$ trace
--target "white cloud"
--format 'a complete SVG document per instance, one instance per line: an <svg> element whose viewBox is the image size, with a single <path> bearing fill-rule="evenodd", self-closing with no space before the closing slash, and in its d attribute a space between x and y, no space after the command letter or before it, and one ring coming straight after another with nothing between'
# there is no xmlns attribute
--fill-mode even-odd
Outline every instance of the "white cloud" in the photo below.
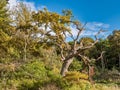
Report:
<svg viewBox="0 0 120 90"><path fill-rule="evenodd" d="M19 2L21 2L18 0L9 0L8 4L9 2L8 6L9 10L11 10L15 9L18 4L19 6ZM30 2L22 1L27 7L30 7L31 11L37 11L37 8L36 8L34 3L32 2Z"/></svg>
<svg viewBox="0 0 120 90"><path fill-rule="evenodd" d="M109 29L110 26L111 25L100 22L88 22L85 27L85 30L81 33L80 37L89 36L91 37L92 36L96 35L100 29L106 30ZM69 28L71 28L73 36L76 37L78 33L78 30L74 27L76 26L72 26ZM108 31L104 32L101 32L99 36L103 38L107 37L109 33Z"/></svg>
<svg viewBox="0 0 120 90"><path fill-rule="evenodd" d="M9 10L11 10L16 7L17 3L17 0L9 0L8 3L9 3L8 6Z"/></svg>
<svg viewBox="0 0 120 90"><path fill-rule="evenodd" d="M107 24L99 22L88 22L86 26L86 29L89 30L95 31L101 29L107 29L111 26L108 24Z"/></svg>
<svg viewBox="0 0 120 90"><path fill-rule="evenodd" d="M37 11L37 8L36 8L34 3L32 2L28 2L24 1L23 3L28 7L30 7L31 11Z"/></svg>
<svg viewBox="0 0 120 90"><path fill-rule="evenodd" d="M44 5L39 5L41 6L37 7L37 10L43 10L44 8L48 8Z"/></svg>
<svg viewBox="0 0 120 90"><path fill-rule="evenodd" d="M101 32L99 36L103 38L106 38L108 36L109 32L107 31L108 28L109 30L110 26L111 25L100 22L91 22L87 23L87 24L85 28L86 28L85 34L86 32L88 35L89 36L96 35L94 34L98 33L98 32L100 29L107 30L104 32Z"/></svg>
<svg viewBox="0 0 120 90"><path fill-rule="evenodd" d="M30 2L17 0L9 0L8 3L9 1L8 8L9 6L9 10L11 10L15 9L18 4L20 3L18 2L22 2L28 7L30 7L31 11L33 11L44 10L42 9L47 7L44 5L42 5L38 7L36 7L34 2Z"/></svg>
<svg viewBox="0 0 120 90"><path fill-rule="evenodd" d="M76 35L77 36L78 31L75 26L72 25L70 26L71 32L75 38Z"/></svg>

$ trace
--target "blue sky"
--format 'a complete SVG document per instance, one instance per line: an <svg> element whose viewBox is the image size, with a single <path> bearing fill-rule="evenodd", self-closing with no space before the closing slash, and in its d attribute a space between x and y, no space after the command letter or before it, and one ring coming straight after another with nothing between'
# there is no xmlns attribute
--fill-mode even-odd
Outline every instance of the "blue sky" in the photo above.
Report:
<svg viewBox="0 0 120 90"><path fill-rule="evenodd" d="M120 26L116 24L118 24L120 21L120 0L25 0L29 2L34 2L36 7L46 6L46 7L51 11L59 12L59 13L64 9L69 9L73 11L74 16L80 20L81 21L96 22L100 22L113 24L117 25L117 26Z"/></svg>
<svg viewBox="0 0 120 90"><path fill-rule="evenodd" d="M91 30L95 30L93 31L100 29L98 28L102 28L108 30L108 33L107 34L112 32L112 31L116 29L120 29L120 0L21 0L24 2L29 3L32 8L36 9L40 9L44 7L47 7L48 10L54 12L61 13L63 9L70 9L73 13L75 19L77 19L83 23L86 22L88 22L87 28ZM14 1L16 0L12 0Z"/></svg>

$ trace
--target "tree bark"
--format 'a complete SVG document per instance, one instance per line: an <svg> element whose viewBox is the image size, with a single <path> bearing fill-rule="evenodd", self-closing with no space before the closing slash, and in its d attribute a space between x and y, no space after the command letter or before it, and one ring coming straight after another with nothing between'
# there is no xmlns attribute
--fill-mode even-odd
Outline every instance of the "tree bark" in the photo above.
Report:
<svg viewBox="0 0 120 90"><path fill-rule="evenodd" d="M88 72L89 80L93 85L94 83L93 77L95 73L94 70L94 66L92 66L88 65Z"/></svg>
<svg viewBox="0 0 120 90"><path fill-rule="evenodd" d="M27 53L27 39L28 38L24 37L25 40L24 45L24 61L26 61Z"/></svg>
<svg viewBox="0 0 120 90"><path fill-rule="evenodd" d="M68 60L66 60L63 62L60 74L63 76L65 76L66 72L68 72L68 69L73 60L73 58L72 58Z"/></svg>

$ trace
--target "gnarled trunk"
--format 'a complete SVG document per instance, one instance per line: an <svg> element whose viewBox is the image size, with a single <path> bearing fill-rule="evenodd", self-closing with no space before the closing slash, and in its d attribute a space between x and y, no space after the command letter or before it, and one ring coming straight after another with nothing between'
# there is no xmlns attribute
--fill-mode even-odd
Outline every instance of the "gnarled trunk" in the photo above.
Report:
<svg viewBox="0 0 120 90"><path fill-rule="evenodd" d="M94 66L92 66L88 65L88 72L89 80L93 85L94 82L93 77L95 73L94 70Z"/></svg>
<svg viewBox="0 0 120 90"><path fill-rule="evenodd" d="M73 60L73 57L72 59L66 60L63 62L60 74L63 76L65 76L66 72L68 72L68 69Z"/></svg>

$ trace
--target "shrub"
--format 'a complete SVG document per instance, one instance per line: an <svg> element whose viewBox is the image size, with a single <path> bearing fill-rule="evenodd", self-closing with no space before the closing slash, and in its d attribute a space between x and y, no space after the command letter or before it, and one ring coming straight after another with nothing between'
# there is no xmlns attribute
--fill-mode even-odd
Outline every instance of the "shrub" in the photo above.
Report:
<svg viewBox="0 0 120 90"><path fill-rule="evenodd" d="M73 81L71 80L76 81L80 81L78 80L83 79L88 80L88 75L86 74L75 71L70 71L72 72L67 72L65 77L63 78L69 81Z"/></svg>
<svg viewBox="0 0 120 90"><path fill-rule="evenodd" d="M78 60L75 58L74 59L69 68L69 71L78 71L82 69L82 62Z"/></svg>

